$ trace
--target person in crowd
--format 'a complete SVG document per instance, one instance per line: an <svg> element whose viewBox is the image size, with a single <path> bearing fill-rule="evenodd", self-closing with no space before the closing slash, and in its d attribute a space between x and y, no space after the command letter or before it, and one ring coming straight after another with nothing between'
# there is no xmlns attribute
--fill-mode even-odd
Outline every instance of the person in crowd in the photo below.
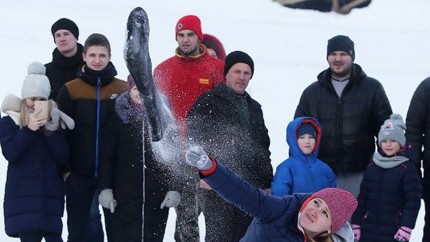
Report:
<svg viewBox="0 0 430 242"><path fill-rule="evenodd" d="M95 32L87 38L84 45L83 56L85 63L81 68L77 78L64 84L57 98L60 109L73 118L76 123L76 128L68 134L68 141L71 147L71 156L68 162L68 175L66 175L66 196L67 202L66 207L68 215L67 220L69 234L68 242L85 241L89 224L91 205L97 188L100 157L103 147L100 146L102 136L105 131L107 123L114 113L115 98L126 89L126 82L116 78L117 72L111 61L111 50L109 40L103 35ZM111 218L109 210L104 208L106 235L110 242L110 232Z"/></svg>
<svg viewBox="0 0 430 242"><path fill-rule="evenodd" d="M421 191L421 186L419 177L415 166L408 157L408 150L410 146L405 144L406 140L404 133L406 127L400 114L393 114L383 124L378 135L378 143L380 150L375 153L373 159L373 163L370 164L365 172L358 197L358 208L354 213L351 220L356 240L364 242L369 241L377 241L381 242L396 241L409 241L413 229L420 209Z"/></svg>
<svg viewBox="0 0 430 242"><path fill-rule="evenodd" d="M278 242L287 241L322 241L329 242L352 241L344 238L341 229L353 213L357 206L357 201L351 193L345 190L337 188L326 188L314 193L300 193L281 197L272 195L263 191L250 184L213 158L209 158L201 146L191 146L186 153L186 160L189 164L198 168L200 175L219 196L230 203L246 212L252 216L253 220L246 232L241 241L250 241L254 242L267 241L274 241Z"/></svg>
<svg viewBox="0 0 430 242"><path fill-rule="evenodd" d="M221 60L211 57L206 48L201 42L203 37L200 19L194 15L187 15L180 18L175 26L175 36L178 46L175 51L175 55L160 63L154 70L154 81L158 89L167 99L169 103L180 133L183 145L178 152L185 152L185 147L186 127L185 120L191 107L199 95L213 88L218 84L224 82L223 71L224 64ZM176 209L177 215L175 237L176 241L189 242L199 241L198 214L196 195L198 184L198 178L191 174L191 170L187 166L183 166L186 173L189 174L175 190L181 192L181 202ZM178 162L183 163L183 154Z"/></svg>
<svg viewBox="0 0 430 242"><path fill-rule="evenodd" d="M28 74L24 80L21 91L22 99L12 94L6 96L2 104L2 111L8 115L0 119L0 142L3 154L8 163L4 202L4 222L6 234L11 237L19 238L23 242L31 241L39 242L43 239L48 242L62 242L62 219L64 208L64 200L65 188L64 181L57 167L67 161L70 151L63 132L60 127L66 123L68 127L73 129L74 121L59 111L53 100L47 101L51 90L50 84L45 72L44 64L37 62L33 62L28 67ZM43 104L51 104L51 108L44 111L37 108Z"/></svg>
<svg viewBox="0 0 430 242"><path fill-rule="evenodd" d="M226 166L238 174L245 180L257 187L269 191L273 176L273 170L271 164L269 147L270 141L264 121L261 105L250 96L246 89L254 73L254 63L252 59L247 53L240 51L234 51L227 55L225 62L224 74L226 78L226 82L203 94L197 99L191 109L187 120L189 141L192 144L198 144L204 147L217 159L226 161ZM245 233L252 219L244 212L223 200L207 186L208 190L204 191L204 213L206 228L206 242L215 241L238 241Z"/></svg>
<svg viewBox="0 0 430 242"><path fill-rule="evenodd" d="M422 198L424 202L425 210L423 234L423 238L422 241L430 241L430 138L429 134L430 126L430 111L430 97L428 94L430 90L430 78L427 78L421 82L416 89L411 99L406 118L406 124L407 128L405 134L407 143L411 145L411 160L415 165L422 182Z"/></svg>
<svg viewBox="0 0 430 242"><path fill-rule="evenodd" d="M328 165L317 158L319 146L322 134L320 124L314 118L306 117L299 117L290 122L287 128L287 142L290 148L290 157L277 166L271 189L272 194L279 196L290 195L297 193L309 193L316 192L324 188L331 187L336 187L336 176Z"/></svg>
<svg viewBox="0 0 430 242"><path fill-rule="evenodd" d="M273 0L279 3L286 7L296 9L303 9L316 10L322 12L330 12L332 11L341 14L345 15L350 13L354 8L363 8L369 6L372 0Z"/></svg>
<svg viewBox="0 0 430 242"><path fill-rule="evenodd" d="M224 49L223 45L219 39L212 35L204 33L203 36L202 44L206 46L207 50L210 55L223 61L225 61L226 55L225 49Z"/></svg>
<svg viewBox="0 0 430 242"><path fill-rule="evenodd" d="M161 242L163 241L169 210L163 207L176 207L180 201L180 196L178 192L169 190L170 174L168 169L163 163L156 160L152 148L149 132L149 125L144 116L145 112L142 100L134 80L130 75L127 82L127 90L116 99L115 108L115 113L109 122L103 145L107 149L101 156L99 184L101 190L99 199L102 206L109 209L113 212L112 227L112 235L113 241L142 241ZM176 193L171 196L167 193ZM145 209L142 214L142 205ZM142 222L144 226L142 231Z"/></svg>
<svg viewBox="0 0 430 242"><path fill-rule="evenodd" d="M79 69L84 63L83 58L82 60L83 47L78 41L79 35L79 29L75 22L66 18L61 18L54 23L51 28L51 33L53 37L56 47L52 53L52 61L46 64L45 63L46 71L46 76L50 79L51 88L50 99L56 100L59 91L64 84L65 83L78 77ZM101 215L99 210L98 193L95 193L93 199L90 215L90 222L88 231L87 242L104 242L104 235L101 220Z"/></svg>
<svg viewBox="0 0 430 242"><path fill-rule="evenodd" d="M368 76L358 64L354 63L355 57L354 43L348 36L339 35L329 39L327 47L327 60L330 67L318 75L318 80L306 88L302 94L294 116L298 117L309 116L318 120L321 124L323 132L322 134L318 158L328 164L336 174L336 180L338 187L345 189L357 196L364 171L370 162L375 151L375 139L379 133L379 128L392 112L391 106L382 84L375 79Z"/></svg>
<svg viewBox="0 0 430 242"><path fill-rule="evenodd" d="M46 73L50 81L51 87L50 99L56 100L59 91L64 84L69 81L75 79L78 75L79 69L84 62L82 58L83 46L78 42L79 34L79 28L72 20L65 18L61 18L54 23L51 28L51 31L56 47L52 53L52 61L46 64L45 63Z"/></svg>

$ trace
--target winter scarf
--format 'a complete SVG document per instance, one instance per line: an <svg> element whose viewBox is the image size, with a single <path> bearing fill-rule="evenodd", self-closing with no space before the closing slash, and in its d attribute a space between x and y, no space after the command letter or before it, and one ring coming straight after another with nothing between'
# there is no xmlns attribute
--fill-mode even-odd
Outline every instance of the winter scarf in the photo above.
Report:
<svg viewBox="0 0 430 242"><path fill-rule="evenodd" d="M83 71L79 73L79 77L83 79L89 84L93 86L97 86L98 80L98 78L100 78L101 84L101 86L105 86L112 82L117 73L116 69L112 63L113 62L109 62L107 66L102 70L98 71L90 69L87 65L84 65L83 70Z"/></svg>
<svg viewBox="0 0 430 242"><path fill-rule="evenodd" d="M115 103L115 110L118 116L121 120L121 121L126 124L141 123L138 121L142 121L144 117L143 105L134 103L132 100L128 91L127 91L123 93L117 98L117 99Z"/></svg>
<svg viewBox="0 0 430 242"><path fill-rule="evenodd" d="M398 156L388 157L384 156L378 152L377 151L374 155L373 160L377 166L387 169L392 168L401 164L407 161L409 161L409 158L405 156L400 155Z"/></svg>
<svg viewBox="0 0 430 242"><path fill-rule="evenodd" d="M1 106L1 111L9 115L17 125L20 125L21 110L23 103L23 101L18 97L12 94L8 94L5 98ZM60 111L60 124L63 129L66 129L66 127L71 130L74 129L75 125L74 120L64 113L64 112ZM53 107L58 108L56 103L52 100Z"/></svg>
<svg viewBox="0 0 430 242"><path fill-rule="evenodd" d="M83 47L82 45L78 43L77 46L77 51L75 55L71 57L67 57L60 53L58 49L56 47L52 53L52 60L54 64L64 70L76 70L76 67L80 66L82 62L82 57Z"/></svg>

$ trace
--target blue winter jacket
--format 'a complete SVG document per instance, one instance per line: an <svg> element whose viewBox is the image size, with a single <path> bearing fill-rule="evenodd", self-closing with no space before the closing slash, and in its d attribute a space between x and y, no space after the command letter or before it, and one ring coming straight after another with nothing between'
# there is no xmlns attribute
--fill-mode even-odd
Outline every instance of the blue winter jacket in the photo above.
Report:
<svg viewBox="0 0 430 242"><path fill-rule="evenodd" d="M254 218L245 235L240 242L248 242L252 241L259 242L274 241L272 242L295 241L304 241L304 235L297 227L299 209L304 201L311 195L309 194L298 194L281 197L271 195L263 191L252 186L221 164L217 162L217 169L210 175L203 178L220 196L249 214Z"/></svg>
<svg viewBox="0 0 430 242"><path fill-rule="evenodd" d="M321 140L321 130L320 125L316 119L308 117L301 117L295 119L288 124L286 139L290 149L290 157L284 161L277 167L271 189L273 194L279 196L290 195L294 193L312 193L328 187L336 187L336 176L330 167L325 163L317 158L320 140ZM300 149L297 142L297 130L303 123L308 123L312 124L317 132L315 139L315 148L312 154L306 155L303 154Z"/></svg>
<svg viewBox="0 0 430 242"><path fill-rule="evenodd" d="M52 136L45 136L39 131L33 131L26 127L20 128L9 115L0 119L0 141L3 155L8 162L8 166L4 200L4 217L6 234L12 237L18 237L20 232L31 230L39 230L43 232L48 232L61 235L62 231L62 218L64 207L64 198L65 192L63 179L57 170L57 165L66 162L69 156L69 149L61 130L57 131Z"/></svg>

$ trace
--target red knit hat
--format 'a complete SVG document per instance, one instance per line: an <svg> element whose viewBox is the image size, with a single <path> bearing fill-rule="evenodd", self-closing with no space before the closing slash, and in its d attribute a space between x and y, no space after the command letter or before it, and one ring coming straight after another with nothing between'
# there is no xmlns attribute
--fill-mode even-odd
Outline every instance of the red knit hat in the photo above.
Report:
<svg viewBox="0 0 430 242"><path fill-rule="evenodd" d="M201 22L199 18L197 16L193 15L187 15L178 20L178 21L175 27L175 40L177 35L181 30L190 30L194 32L198 37L201 41L203 38L203 36L201 26Z"/></svg>
<svg viewBox="0 0 430 242"><path fill-rule="evenodd" d="M331 215L332 224L331 225L331 229L332 233L337 232L348 220L350 218L357 207L358 203L354 196L349 192L345 190L337 188L325 188L313 194L312 197L318 197L324 200L327 204L329 208Z"/></svg>

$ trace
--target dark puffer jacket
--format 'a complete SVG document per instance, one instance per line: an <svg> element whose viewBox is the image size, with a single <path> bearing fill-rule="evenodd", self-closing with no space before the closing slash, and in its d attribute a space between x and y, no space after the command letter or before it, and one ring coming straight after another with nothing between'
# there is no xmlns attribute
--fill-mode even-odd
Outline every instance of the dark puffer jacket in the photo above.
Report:
<svg viewBox="0 0 430 242"><path fill-rule="evenodd" d="M65 163L69 156L69 148L61 130L56 131L54 135L48 136L43 135L41 131L33 131L26 127L21 128L13 121L11 117L7 116L0 119L0 140L3 154L8 163L4 202L4 212L5 230L7 235L13 237L19 237L19 233L26 231L33 231L37 230L51 233L61 236L62 232L62 222L61 217L63 216L65 187L64 182L57 169L57 165Z"/></svg>
<svg viewBox="0 0 430 242"><path fill-rule="evenodd" d="M421 167L421 160L424 171L423 190L423 195L428 196L430 193L430 77L422 81L415 91L411 100L406 119L406 135L407 143L412 146L412 155L411 159L419 170Z"/></svg>
<svg viewBox="0 0 430 242"><path fill-rule="evenodd" d="M403 226L413 229L420 209L421 186L416 169L412 162L407 160L407 161L391 168L384 168L374 163L371 163L364 174L358 197L358 206L352 217L352 224L361 225L361 237L360 242L390 242L395 241L394 236L400 227ZM402 159L400 154L392 159ZM389 163L390 159L386 159L385 163ZM379 162L384 164L384 161Z"/></svg>
<svg viewBox="0 0 430 242"><path fill-rule="evenodd" d="M91 177L95 177L98 170L98 160L96 160L96 153L100 153L100 149L97 145L96 139L99 140L98 144L102 143L100 139L105 131L105 128L109 120L114 115L114 110L115 98L119 96L126 88L126 82L115 78L116 70L112 63L109 63L107 67L101 71L92 71L86 68L80 73L78 78L66 83L61 90L57 98L57 102L60 109L65 113L74 119L76 128L68 133L68 140L71 147L71 157L68 163L68 167L64 168L65 171L71 171L82 176ZM100 112L96 113L99 108ZM100 136L96 137L97 133Z"/></svg>
<svg viewBox="0 0 430 242"><path fill-rule="evenodd" d="M236 104L241 101L239 95L234 93L226 84L220 84L215 88L199 97L191 109L187 120L189 136L195 144L201 144L212 155L217 159L226 161L225 165L241 176L245 180L261 189L270 188L273 176L273 169L271 165L269 146L270 142L267 129L264 122L262 110L260 104L248 95L244 96L248 105L248 112L250 116L251 124L241 123L241 113Z"/></svg>
<svg viewBox="0 0 430 242"><path fill-rule="evenodd" d="M322 129L322 138L318 158L329 164L336 174L346 174L359 172L363 172L369 163L376 147L375 139L383 122L388 119L392 112L390 104L383 87L377 80L367 76L359 65L354 64L351 77L349 82L344 89L341 97L338 96L331 82L331 70L327 69L318 75L318 80L305 89L301 97L295 113L295 118L305 116L310 116L315 118L321 123Z"/></svg>

